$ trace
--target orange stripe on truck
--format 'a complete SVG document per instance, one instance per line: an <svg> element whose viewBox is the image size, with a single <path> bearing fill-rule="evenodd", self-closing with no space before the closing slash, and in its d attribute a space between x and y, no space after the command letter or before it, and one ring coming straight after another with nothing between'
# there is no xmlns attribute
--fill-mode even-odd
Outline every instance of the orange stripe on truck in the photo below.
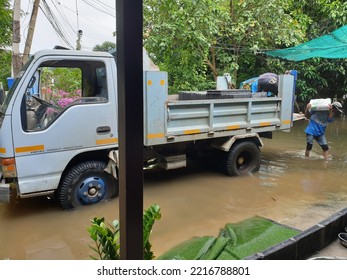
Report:
<svg viewBox="0 0 347 280"><path fill-rule="evenodd" d="M118 138L105 138L107 139L102 139L96 140L96 144L98 145L113 144L118 143Z"/></svg>
<svg viewBox="0 0 347 280"><path fill-rule="evenodd" d="M239 125L230 125L232 126L227 126L227 130L236 130L241 128L241 126Z"/></svg>
<svg viewBox="0 0 347 280"><path fill-rule="evenodd" d="M18 153L36 152L40 151L44 151L44 145L38 145L34 146L29 146L19 147L15 148L15 152Z"/></svg>
<svg viewBox="0 0 347 280"><path fill-rule="evenodd" d="M149 139L151 139L164 138L164 133L158 133L156 134L148 134L147 137Z"/></svg>
<svg viewBox="0 0 347 280"><path fill-rule="evenodd" d="M271 122L262 122L261 121L260 126L270 126L271 124Z"/></svg>
<svg viewBox="0 0 347 280"><path fill-rule="evenodd" d="M201 133L201 130L199 129L193 129L191 130L185 130L184 133L186 135L192 134L196 134Z"/></svg>

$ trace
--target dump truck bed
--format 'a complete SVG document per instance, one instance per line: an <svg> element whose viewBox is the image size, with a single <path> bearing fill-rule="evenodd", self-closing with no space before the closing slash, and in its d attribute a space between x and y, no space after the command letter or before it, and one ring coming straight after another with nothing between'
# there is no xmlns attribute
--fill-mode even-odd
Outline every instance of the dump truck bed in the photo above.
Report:
<svg viewBox="0 0 347 280"><path fill-rule="evenodd" d="M145 77L145 95L144 142L147 146L164 144L170 142L178 142L232 136L240 134L269 132L283 130L288 130L292 127L292 122L294 98L294 77L290 75L284 75L280 76L279 88L279 93L277 97L258 97L254 94L249 95L245 92L243 97L241 92L228 97L226 92L185 92L175 95L167 95L166 72L146 72ZM189 100L188 94L192 94L192 99ZM196 99L200 95L202 99Z"/></svg>

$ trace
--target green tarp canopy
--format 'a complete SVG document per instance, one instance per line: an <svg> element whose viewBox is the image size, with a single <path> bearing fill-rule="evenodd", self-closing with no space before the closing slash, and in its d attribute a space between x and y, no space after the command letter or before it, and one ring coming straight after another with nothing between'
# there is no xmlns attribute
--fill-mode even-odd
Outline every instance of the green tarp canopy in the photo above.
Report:
<svg viewBox="0 0 347 280"><path fill-rule="evenodd" d="M347 25L345 25L338 29L337 29L331 33L317 38L297 46L289 48L278 50L270 51L266 52L267 55L281 58L293 61L300 61L316 57L325 58L347 58Z"/></svg>

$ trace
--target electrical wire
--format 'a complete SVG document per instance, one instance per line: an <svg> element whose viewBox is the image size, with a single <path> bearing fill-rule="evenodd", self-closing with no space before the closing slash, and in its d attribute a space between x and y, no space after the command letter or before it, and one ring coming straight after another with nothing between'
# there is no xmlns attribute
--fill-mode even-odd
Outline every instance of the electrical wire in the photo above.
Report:
<svg viewBox="0 0 347 280"><path fill-rule="evenodd" d="M105 3L99 0L94 0L94 1L99 3L101 6L105 6L107 9L111 9L111 10L115 11L115 7L108 5Z"/></svg>
<svg viewBox="0 0 347 280"><path fill-rule="evenodd" d="M109 6L99 1L97 1L99 2L88 0L82 0L84 3L97 10L100 12L104 13L111 16L115 18L115 14L113 14L108 11L110 9L105 7L106 5L107 7L111 7ZM101 5L100 4L101 3L104 5L105 5L104 7ZM100 6L98 8L96 5L99 5ZM98 2L100 3L98 4Z"/></svg>
<svg viewBox="0 0 347 280"><path fill-rule="evenodd" d="M98 0L92 1L94 0L83 0L83 3L94 9L99 12L109 15L115 18L115 12L112 15L112 11L115 11L115 8L110 5L107 4L102 1ZM81 5L79 1L77 4L77 0L75 0L75 8L74 10L67 6L62 3L64 1L54 0L56 3L55 7L56 6L63 9L68 10L73 13L76 18L77 22L77 30L80 30L80 24L79 22L81 17L84 18L79 9ZM89 38L91 38L90 34L87 33L83 35ZM82 42L82 46L85 50L87 48L85 47ZM102 37L97 38L101 40L102 40ZM89 17L84 19L89 20ZM76 30L75 29L71 27L72 30ZM98 37L91 37L95 39ZM74 32L75 34L76 36L76 32Z"/></svg>
<svg viewBox="0 0 347 280"><path fill-rule="evenodd" d="M51 0L52 3L55 8L63 20L65 22L67 26L69 26L72 31L75 32L75 30L69 21L67 17L64 12L59 5L59 2L56 0Z"/></svg>
<svg viewBox="0 0 347 280"><path fill-rule="evenodd" d="M47 20L52 27L58 38L62 40L67 47L74 49L74 43L69 43L75 41L75 37L80 29L80 13L79 8L82 5L75 0L75 9L68 6L64 5L64 1L60 0L53 0L49 1L45 0L42 0L39 6L39 8L43 15ZM85 4L97 11L105 14L114 18L115 18L115 13L116 12L112 13L116 8L109 5L103 1L97 0L82 0ZM72 12L76 19L75 23L71 23L71 17L65 13L68 12ZM27 22L26 29L30 25ZM28 12L27 15L31 15ZM75 31L77 26L77 32Z"/></svg>
<svg viewBox="0 0 347 280"><path fill-rule="evenodd" d="M43 5L44 6L39 6L41 10L47 19L50 23L57 34L62 40L64 42L72 49L74 49L74 47L72 46L64 33L64 30L52 11L48 5L45 0L42 1Z"/></svg>
<svg viewBox="0 0 347 280"><path fill-rule="evenodd" d="M21 10L21 15L24 15L23 19L21 19L22 23L21 24L21 32L24 39L25 41L27 36L27 31L29 27L30 21L30 17L27 17L31 14L29 10L30 8L30 4L28 0L28 4L25 10Z"/></svg>

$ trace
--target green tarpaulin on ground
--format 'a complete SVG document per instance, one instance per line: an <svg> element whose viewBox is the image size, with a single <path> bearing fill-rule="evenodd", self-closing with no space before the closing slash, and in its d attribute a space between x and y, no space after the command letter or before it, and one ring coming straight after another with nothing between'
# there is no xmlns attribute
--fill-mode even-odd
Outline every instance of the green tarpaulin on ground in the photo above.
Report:
<svg viewBox="0 0 347 280"><path fill-rule="evenodd" d="M293 61L300 61L305 60L316 57L337 59L338 58L347 58L347 25L345 25L338 29L337 29L331 33L317 38L297 46L289 48L279 50L269 51L265 53L270 56L286 59Z"/></svg>
<svg viewBox="0 0 347 280"><path fill-rule="evenodd" d="M197 237L192 238L176 246L157 258L159 260L170 260L174 259L179 260L239 260L277 245L286 240L297 235L300 231L275 222L265 218L256 216L242 221L238 223L227 223L224 228L220 230L218 237L209 236Z"/></svg>

